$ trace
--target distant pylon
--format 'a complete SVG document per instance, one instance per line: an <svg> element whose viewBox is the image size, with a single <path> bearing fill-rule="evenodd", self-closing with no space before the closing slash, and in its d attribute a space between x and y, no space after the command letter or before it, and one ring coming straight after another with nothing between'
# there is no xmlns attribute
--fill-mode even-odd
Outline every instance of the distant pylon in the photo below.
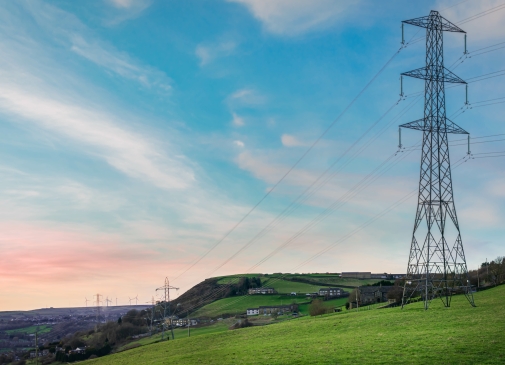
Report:
<svg viewBox="0 0 505 365"><path fill-rule="evenodd" d="M454 203L448 141L447 133L469 134L446 117L445 96L445 82L465 84L467 83L444 67L443 50L443 31L466 33L444 18L436 11L431 11L427 16L402 22L426 28L426 67L401 74L425 80L425 95L424 118L399 126L403 127L423 131L423 138L418 203L413 232L409 259L402 300L402 308L414 296L421 295L426 310L432 299L438 296L446 307L450 306L452 294L462 291L473 307L474 303L461 236Z"/></svg>
<svg viewBox="0 0 505 365"><path fill-rule="evenodd" d="M157 288L156 291L161 290L164 292L164 309L163 320L162 335L162 339L164 339L164 333L165 323L167 315L167 308L168 310L168 314L170 322L170 327L171 331L172 339L174 339L173 327L172 324L173 322L170 313L170 290L178 290L180 289L169 285L169 282L168 277L166 277L164 286Z"/></svg>
<svg viewBox="0 0 505 365"><path fill-rule="evenodd" d="M99 294L95 294L94 297L96 297L96 318L97 326L98 326L100 319L100 314L101 310L100 303L102 302L101 297L103 297L103 295Z"/></svg>

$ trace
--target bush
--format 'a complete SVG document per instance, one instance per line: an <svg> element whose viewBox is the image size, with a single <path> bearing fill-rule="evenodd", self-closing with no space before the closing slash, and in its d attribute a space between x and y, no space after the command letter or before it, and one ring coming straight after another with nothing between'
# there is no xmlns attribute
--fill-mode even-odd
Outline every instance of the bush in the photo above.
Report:
<svg viewBox="0 0 505 365"><path fill-rule="evenodd" d="M312 316L322 315L323 314L328 313L328 308L324 306L323 301L319 299L314 299L309 307L309 314Z"/></svg>

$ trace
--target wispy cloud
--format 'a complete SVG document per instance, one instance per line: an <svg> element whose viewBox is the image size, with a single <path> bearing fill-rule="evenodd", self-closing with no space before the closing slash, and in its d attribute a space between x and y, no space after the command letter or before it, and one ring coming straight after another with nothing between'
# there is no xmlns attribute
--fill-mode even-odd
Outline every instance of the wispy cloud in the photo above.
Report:
<svg viewBox="0 0 505 365"><path fill-rule="evenodd" d="M200 66L205 66L212 62L213 60L231 55L237 47L237 43L232 41L228 41L215 44L198 44L195 50L195 54L200 60Z"/></svg>
<svg viewBox="0 0 505 365"><path fill-rule="evenodd" d="M110 14L106 22L107 25L115 25L127 20L136 18L146 9L152 4L152 0L103 0L108 4L112 5L116 11Z"/></svg>
<svg viewBox="0 0 505 365"><path fill-rule="evenodd" d="M171 79L163 72L144 64L99 38L84 24L74 15L51 5L38 1L22 2L24 10L28 11L36 22L39 31L47 33L50 37L52 42L60 46L68 47L76 54L93 63L108 73L117 76L133 81L145 87L166 95L171 89ZM124 1L126 5L131 4L127 9L134 8L140 3L148 3L141 1Z"/></svg>
<svg viewBox="0 0 505 365"><path fill-rule="evenodd" d="M0 109L3 113L7 113L21 121L28 121L35 124L39 127L49 130L65 138L69 138L73 141L92 148L91 153L106 160L113 167L132 177L148 181L159 187L167 189L177 189L186 188L195 179L192 170L182 162L163 155L153 147L157 144L141 134L119 127L119 119L105 112L100 112L68 100L62 103L63 96L48 97L47 90L38 93L32 90L13 84L1 83L0 88Z"/></svg>
<svg viewBox="0 0 505 365"><path fill-rule="evenodd" d="M285 134L284 133L281 137L281 141L283 145L283 146L290 147L296 147L307 146L307 143L304 142L299 140L297 137L291 135Z"/></svg>
<svg viewBox="0 0 505 365"><path fill-rule="evenodd" d="M254 17L260 21L268 32L278 35L288 36L292 36L327 27L333 25L337 20L342 18L344 11L351 5L358 3L359 1L352 1L346 2L330 0L314 0L310 1L302 0L227 0L227 1L241 4L247 7Z"/></svg>
<svg viewBox="0 0 505 365"><path fill-rule="evenodd" d="M489 41L495 39L501 39L505 36L505 32L503 24L505 24L505 8L499 8L488 13L484 16L468 22L461 25L461 28L468 33L469 48L470 52L472 49L471 45L473 41ZM481 0L477 1L468 1L440 12L442 16L455 23L466 20L473 16L480 14L488 10L493 9L504 3L500 0ZM446 7L446 3L440 3L440 8Z"/></svg>
<svg viewBox="0 0 505 365"><path fill-rule="evenodd" d="M171 89L171 81L165 73L147 66L143 66L133 60L125 53L117 51L113 47L97 42L90 43L81 36L73 35L71 38L71 50L81 56L103 68L129 80L133 80L148 88L155 88L163 92L169 92Z"/></svg>
<svg viewBox="0 0 505 365"><path fill-rule="evenodd" d="M256 106L265 104L267 99L265 95L260 94L257 90L250 88L244 88L238 90L234 92L228 96L227 101L228 105L232 107Z"/></svg>
<svg viewBox="0 0 505 365"><path fill-rule="evenodd" d="M244 142L243 142L239 140L235 140L234 142L233 140L233 144L238 147L242 148L246 147L245 146Z"/></svg>
<svg viewBox="0 0 505 365"><path fill-rule="evenodd" d="M232 113L232 125L236 127L241 127L245 125L245 123L244 119L235 113Z"/></svg>

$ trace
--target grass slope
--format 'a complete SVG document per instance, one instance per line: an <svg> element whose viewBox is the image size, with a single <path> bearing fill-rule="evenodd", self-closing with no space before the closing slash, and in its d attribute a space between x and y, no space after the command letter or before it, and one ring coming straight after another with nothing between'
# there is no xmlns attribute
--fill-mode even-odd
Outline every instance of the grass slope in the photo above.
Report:
<svg viewBox="0 0 505 365"><path fill-rule="evenodd" d="M326 286L336 286L353 287L366 285L375 283L381 280L377 279L364 279L342 278L338 275L332 274L272 274L268 275L260 274L240 274L238 275L232 275L218 278L217 284L223 284L237 283L241 277L259 277L262 281L262 286L274 287L280 294L288 293L295 291L301 293L307 293L319 291L319 288ZM313 284L294 281L289 281L293 278L299 278L313 282Z"/></svg>
<svg viewBox="0 0 505 365"><path fill-rule="evenodd" d="M207 316L214 317L220 313L235 314L245 313L248 308L256 308L260 306L274 305L278 305L282 304L286 305L294 302L298 303L307 302L306 296L299 296L271 295L266 295L256 294L258 295L241 296L226 298L213 302L203 307L195 312L191 317L198 317Z"/></svg>
<svg viewBox="0 0 505 365"><path fill-rule="evenodd" d="M505 363L505 285L475 295L477 307L472 309L463 296L453 297L452 308L444 308L439 300L433 302L428 312L423 310L421 303L410 304L403 311L399 308L339 313L316 318L307 317L269 326L248 328L154 344L93 360L87 361L89 365L170 364L286 364L406 364L418 363L429 364L490 364Z"/></svg>

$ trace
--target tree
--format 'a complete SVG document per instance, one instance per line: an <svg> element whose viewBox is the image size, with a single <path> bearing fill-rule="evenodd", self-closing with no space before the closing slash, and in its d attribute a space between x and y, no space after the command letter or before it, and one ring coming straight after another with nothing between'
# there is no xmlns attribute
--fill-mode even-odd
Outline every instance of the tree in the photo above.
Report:
<svg viewBox="0 0 505 365"><path fill-rule="evenodd" d="M325 307L322 300L318 299L314 299L309 307L309 313L311 316L315 316L324 314L328 312L328 308Z"/></svg>

